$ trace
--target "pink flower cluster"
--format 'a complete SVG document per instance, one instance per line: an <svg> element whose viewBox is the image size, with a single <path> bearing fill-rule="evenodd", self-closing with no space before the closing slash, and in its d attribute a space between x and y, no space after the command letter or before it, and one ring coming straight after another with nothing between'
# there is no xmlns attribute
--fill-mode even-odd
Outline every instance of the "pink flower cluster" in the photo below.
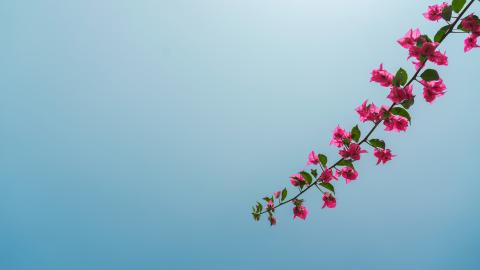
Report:
<svg viewBox="0 0 480 270"><path fill-rule="evenodd" d="M406 131L409 123L407 119L403 116L393 115L389 112L389 108L384 105L379 108L373 103L367 105L367 100L363 104L356 108L356 112L357 112L362 122L369 121L377 122L382 120L384 118L383 123L386 131ZM395 91L405 91L407 97L406 99L400 98L397 100L405 100L414 99L410 89L406 90L395 87ZM397 97L401 94L396 94ZM391 93L389 96L393 95ZM398 102L392 101L396 103Z"/></svg>
<svg viewBox="0 0 480 270"><path fill-rule="evenodd" d="M448 3L443 2L443 3L439 5L435 5L429 6L427 12L423 13L423 16L427 19L431 21L437 21L443 18L442 13L443 15L443 10L449 6Z"/></svg>
<svg viewBox="0 0 480 270"><path fill-rule="evenodd" d="M400 45L409 50L409 58L413 57L417 59L414 63L417 69L423 67L426 61L428 60L439 65L448 65L448 59L446 55L436 50L439 44L436 42L431 42L428 37L421 34L419 29L410 29L404 36L397 41ZM379 69L374 69L370 80L376 82L385 87L390 87L390 91L387 97L395 104L399 104L406 101L413 101L414 97L412 84L403 87L393 85L393 80L394 76L384 69L382 63ZM423 94L426 101L431 103L439 96L444 95L446 87L442 79L432 81L421 81L424 89ZM465 51L467 51L474 47L479 47L476 43L476 38L480 32L480 20L472 14L462 21L462 27L472 31L472 35L466 40ZM366 105L366 100L360 107L356 108L362 122L369 121L378 121L384 114L374 104ZM408 124L407 120L396 116L388 118L384 123L387 131L405 131ZM440 9L444 9L443 5L430 6L428 14L429 18L437 20L435 13ZM473 38L475 38L475 42L471 43Z"/></svg>
<svg viewBox="0 0 480 270"><path fill-rule="evenodd" d="M398 132L402 131L406 131L408 127L408 119L402 116L395 115L391 115L384 120L385 131L396 131Z"/></svg>
<svg viewBox="0 0 480 270"><path fill-rule="evenodd" d="M391 154L391 150L390 149L386 149L376 148L374 151L374 155L377 159L378 157L377 165L381 163L384 164L392 159L392 157L394 157L395 156Z"/></svg>
<svg viewBox="0 0 480 270"><path fill-rule="evenodd" d="M385 105L380 106L382 107L377 107L376 105L372 103L367 105L368 100L365 100L360 106L355 109L355 110L358 114L361 122L371 121L376 122L380 121L385 113L388 111L388 107Z"/></svg>
<svg viewBox="0 0 480 270"><path fill-rule="evenodd" d="M350 158L354 160L360 160L360 154L365 153L367 153L367 151L361 149L360 145L359 145L355 143L351 143L349 146L344 149L340 150L339 153L342 158L346 159Z"/></svg>
<svg viewBox="0 0 480 270"><path fill-rule="evenodd" d="M413 99L413 86L409 85L402 87L393 85L393 78L394 76L387 71L383 69L383 65L381 63L379 69L374 69L371 74L372 74L370 81L376 82L385 87L390 87L390 93L386 96L394 103L400 103L404 101ZM364 122L368 120L376 122L380 120L382 116L385 111L385 107L378 108L373 104L367 106L365 101L360 107L356 108L357 113L359 113L361 122ZM380 76L376 75L380 72L389 75ZM392 77L392 79L389 78Z"/></svg>
<svg viewBox="0 0 480 270"><path fill-rule="evenodd" d="M422 81L421 83L423 84L424 88L423 94L424 98L427 102L431 103L439 96L440 96L444 95L446 88L445 84L444 84L442 79L440 79L436 81Z"/></svg>
<svg viewBox="0 0 480 270"><path fill-rule="evenodd" d="M397 41L401 46L407 49L409 49L412 47L416 46L417 40L420 38L421 34L419 29L418 28L414 30L412 29L411 29L401 38L398 40Z"/></svg>
<svg viewBox="0 0 480 270"><path fill-rule="evenodd" d="M295 174L291 176L290 177L290 181L293 186L299 186L304 184L305 182L305 181L304 177L300 174Z"/></svg>
<svg viewBox="0 0 480 270"><path fill-rule="evenodd" d="M478 40L477 40L480 35L480 20L476 15L472 14L463 19L461 23L461 26L463 30L469 33L471 33L464 41L464 51L467 52L474 48L476 48L480 47L478 44Z"/></svg>
<svg viewBox="0 0 480 270"><path fill-rule="evenodd" d="M352 181L357 180L359 174L358 173L354 168L349 166L346 166L341 169L336 171L336 175L339 176L341 176L346 179L346 184L348 184Z"/></svg>
<svg viewBox="0 0 480 270"><path fill-rule="evenodd" d="M334 131L333 134L333 136L330 142L331 146L332 144L338 147L342 147L344 144L344 142L345 140L350 141L351 139L351 134L348 132L347 132L339 126L337 126Z"/></svg>
<svg viewBox="0 0 480 270"><path fill-rule="evenodd" d="M310 151L312 152L309 155L307 165L318 165L319 163L319 159L317 155L316 155L314 151Z"/></svg>
<svg viewBox="0 0 480 270"><path fill-rule="evenodd" d="M439 44L438 42L433 42L425 35L421 35L420 30L418 29L410 29L403 37L397 40L400 45L408 50L409 54L408 59L413 58L417 59L413 63L417 69L423 66L424 61L428 60L438 65L448 65L448 58L446 54L436 50Z"/></svg>
<svg viewBox="0 0 480 270"><path fill-rule="evenodd" d="M322 208L328 207L329 208L335 208L336 206L336 200L334 196L330 193L329 192L325 192L322 197L323 202L324 200L324 206L323 204Z"/></svg>
<svg viewBox="0 0 480 270"><path fill-rule="evenodd" d="M322 182L329 183L332 179L338 180L338 179L333 173L332 169L330 168L325 168L323 172L321 174L319 178Z"/></svg>
<svg viewBox="0 0 480 270"><path fill-rule="evenodd" d="M394 103L398 104L403 102L404 101L413 99L413 95L412 91L413 91L413 85L409 85L405 87L400 87L392 86L389 95L386 97L389 99Z"/></svg>
<svg viewBox="0 0 480 270"><path fill-rule="evenodd" d="M344 167L341 169L336 169L335 174L332 168L323 167L323 165L321 166L322 172L317 180L322 181L320 182L328 183L334 179L337 180L340 176L346 179L347 184L354 180L358 179L358 172L353 168L349 166ZM359 160L360 158L360 154L367 153L366 150L361 149L360 144L352 143L339 151L340 156L344 159ZM300 174L295 174L290 177L291 184L294 186L300 186L304 184L305 178ZM312 164L318 165L320 162L312 163L312 160L318 160L318 156L316 156L315 151L311 151L308 157L307 165ZM339 133L346 134L347 132L343 129L338 126L334 131L333 138Z"/></svg>
<svg viewBox="0 0 480 270"><path fill-rule="evenodd" d="M380 85L386 87L390 87L392 84L394 76L390 73L387 71L383 69L383 64L380 64L380 65L379 69L373 70L372 73L370 81L379 83Z"/></svg>
<svg viewBox="0 0 480 270"><path fill-rule="evenodd" d="M301 200L295 200L294 202L295 206L293 209L294 219L297 217L303 220L305 220L308 214L308 212L307 208L303 205L303 201Z"/></svg>

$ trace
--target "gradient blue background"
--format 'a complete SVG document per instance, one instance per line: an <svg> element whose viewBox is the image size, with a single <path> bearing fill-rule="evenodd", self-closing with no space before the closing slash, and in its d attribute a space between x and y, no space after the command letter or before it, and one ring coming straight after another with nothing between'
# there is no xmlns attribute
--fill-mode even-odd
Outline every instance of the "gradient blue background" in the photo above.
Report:
<svg viewBox="0 0 480 270"><path fill-rule="evenodd" d="M360 179L350 185L337 184L338 206L333 210L321 210L321 197L314 191L305 197L311 213L307 221L292 220L291 206L278 210L279 226L270 228L265 221L254 223L249 212L256 200L288 184L288 175L302 168L309 150L315 149L333 156L336 150L328 145L332 129L339 123L349 127L358 121L353 109L366 98L382 103L387 91L369 82L369 72L381 62L392 72L402 65L411 73L414 68L405 60L407 52L394 42L413 26L431 34L441 25L425 21L421 15L433 1L318 1L308 0L174 1L14 0L0 2L0 75L0 270L114 269L480 269L479 143L478 74L480 50L463 54L463 36L450 37L443 45L449 57L449 67L439 69L449 91L432 106L419 99L412 111L414 123L407 134L377 132L375 137L385 138L397 156L389 165L376 167L370 154L359 162Z"/></svg>

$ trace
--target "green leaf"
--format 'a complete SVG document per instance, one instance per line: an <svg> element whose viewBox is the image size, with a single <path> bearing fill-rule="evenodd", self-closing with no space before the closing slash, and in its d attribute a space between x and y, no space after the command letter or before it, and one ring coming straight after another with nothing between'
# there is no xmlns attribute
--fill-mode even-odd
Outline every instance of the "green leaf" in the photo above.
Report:
<svg viewBox="0 0 480 270"><path fill-rule="evenodd" d="M335 190L333 185L329 183L328 183L323 182L319 183L319 185L329 190L335 194Z"/></svg>
<svg viewBox="0 0 480 270"><path fill-rule="evenodd" d="M327 156L322 154L318 154L318 156L320 163L324 166L322 167L326 167L328 160Z"/></svg>
<svg viewBox="0 0 480 270"><path fill-rule="evenodd" d="M286 198L288 194L288 191L285 187L282 191L281 196L281 201L284 201Z"/></svg>
<svg viewBox="0 0 480 270"><path fill-rule="evenodd" d="M404 108L400 107L394 107L393 109L392 107L391 113L395 115L402 116L406 118L411 122L411 118L408 112Z"/></svg>
<svg viewBox="0 0 480 270"><path fill-rule="evenodd" d="M452 7L453 11L456 11L454 12L459 13L463 8L466 2L466 0L453 0L452 3Z"/></svg>
<svg viewBox="0 0 480 270"><path fill-rule="evenodd" d="M414 103L414 100L415 96L412 97L414 98L407 100L403 101L401 104L405 109L409 109Z"/></svg>
<svg viewBox="0 0 480 270"><path fill-rule="evenodd" d="M259 202L257 202L257 208L256 206L257 213L260 213L263 209L263 205Z"/></svg>
<svg viewBox="0 0 480 270"><path fill-rule="evenodd" d="M443 39L445 35L450 28L451 26L449 25L447 25L439 29L437 33L435 34L434 41L437 42L441 42Z"/></svg>
<svg viewBox="0 0 480 270"><path fill-rule="evenodd" d="M316 178L318 175L317 169L311 169L311 173L314 178Z"/></svg>
<svg viewBox="0 0 480 270"><path fill-rule="evenodd" d="M369 141L370 145L374 146L373 147L385 149L385 142L383 140L377 139L372 139L370 140Z"/></svg>
<svg viewBox="0 0 480 270"><path fill-rule="evenodd" d="M408 79L408 75L406 71L402 68L400 68L397 72L393 80L393 84L398 87L398 86L403 85L401 86L405 85Z"/></svg>
<svg viewBox="0 0 480 270"><path fill-rule="evenodd" d="M337 163L338 166L346 166L353 167L353 164L351 160L348 160L344 159Z"/></svg>
<svg viewBox="0 0 480 270"><path fill-rule="evenodd" d="M299 183L299 187L298 185L300 191L303 190L304 187L306 183L303 181Z"/></svg>
<svg viewBox="0 0 480 270"><path fill-rule="evenodd" d="M349 146L350 144L350 140L347 138L345 138L341 141L343 141L344 145Z"/></svg>
<svg viewBox="0 0 480 270"><path fill-rule="evenodd" d="M443 19L447 20L445 21L450 21L452 16L452 6L449 6L445 7L442 11L442 15Z"/></svg>
<svg viewBox="0 0 480 270"><path fill-rule="evenodd" d="M462 31L465 32L469 32L469 30L464 29L461 23L459 25L458 23L457 29Z"/></svg>
<svg viewBox="0 0 480 270"><path fill-rule="evenodd" d="M312 176L307 172L303 171L299 173L304 177L306 183L309 185L312 183Z"/></svg>
<svg viewBox="0 0 480 270"><path fill-rule="evenodd" d="M361 134L361 132L358 126L359 125L357 125L353 127L351 131L351 136L354 141L357 142L359 141Z"/></svg>
<svg viewBox="0 0 480 270"><path fill-rule="evenodd" d="M439 79L439 75L437 71L433 69L427 69L421 74L421 78L426 81L430 81L437 80Z"/></svg>

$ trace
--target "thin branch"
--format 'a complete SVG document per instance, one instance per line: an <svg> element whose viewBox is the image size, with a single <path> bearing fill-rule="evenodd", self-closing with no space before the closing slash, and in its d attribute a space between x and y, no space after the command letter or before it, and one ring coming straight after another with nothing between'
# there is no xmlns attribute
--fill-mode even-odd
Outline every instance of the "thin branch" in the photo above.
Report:
<svg viewBox="0 0 480 270"><path fill-rule="evenodd" d="M323 195L325 192L321 190L317 183L315 183L315 186Z"/></svg>

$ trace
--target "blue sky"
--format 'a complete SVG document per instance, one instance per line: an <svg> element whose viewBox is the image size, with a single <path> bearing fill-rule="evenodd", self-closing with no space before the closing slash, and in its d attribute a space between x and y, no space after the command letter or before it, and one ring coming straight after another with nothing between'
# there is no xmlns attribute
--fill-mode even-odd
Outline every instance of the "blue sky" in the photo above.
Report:
<svg viewBox="0 0 480 270"><path fill-rule="evenodd" d="M419 98L411 111L414 120L409 131L401 134L378 131L375 136L386 140L397 157L386 166L375 166L375 159L370 155L359 162L360 179L352 184L337 183L337 208L322 211L319 193L308 193L305 199L310 211L308 221L293 220L290 206L278 210L278 226L270 228L264 220L257 224L250 218L250 207L260 198L288 184L288 176L303 167L308 153L313 149L333 156L337 153L328 144L332 129L338 124L350 127L358 121L353 109L367 98L378 103L385 102L386 90L369 82L369 72L381 63L392 72L402 65L411 75L414 67L406 61L407 52L394 42L413 26L431 35L442 25L428 22L420 15L432 1L318 1L256 0L228 1L112 1L15 1L0 2L1 56L0 139L0 268L5 270L42 269L288 269L295 268L355 269L477 269L480 262L477 251L480 247L480 204L477 166L480 147L475 141L480 133L478 71L480 49L463 54L463 36L451 36L442 45L449 57L449 67L438 68L449 92L431 106ZM414 91L421 96L421 89L417 84Z"/></svg>

